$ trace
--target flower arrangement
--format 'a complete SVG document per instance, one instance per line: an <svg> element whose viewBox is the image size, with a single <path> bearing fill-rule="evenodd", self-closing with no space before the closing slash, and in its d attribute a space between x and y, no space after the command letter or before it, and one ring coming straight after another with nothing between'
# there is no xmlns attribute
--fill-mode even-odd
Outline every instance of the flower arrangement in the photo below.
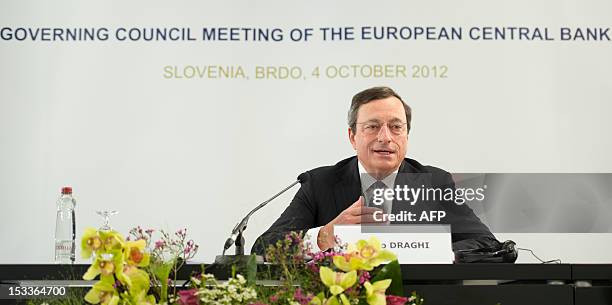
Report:
<svg viewBox="0 0 612 305"><path fill-rule="evenodd" d="M148 266L147 270L151 277L151 285L158 300L162 303L168 302L168 298L169 287L172 287L172 295L177 294L176 275L178 270L185 262L194 257L198 250L199 246L192 240L187 238L187 228L177 230L173 235L163 230L159 231L160 237L156 242L152 242L155 230L151 229L144 230L140 227L136 227L131 230L128 239L140 241L144 241L151 254L151 262ZM174 278L169 278L172 273Z"/></svg>
<svg viewBox="0 0 612 305"><path fill-rule="evenodd" d="M253 304L257 298L257 290L252 286L247 284L246 279L241 275L237 275L233 278L229 279L226 283L220 283L215 279L213 275L205 274L199 278L193 278L192 283L198 288L180 291L176 300L178 304L185 305L213 304L218 305L228 305Z"/></svg>
<svg viewBox="0 0 612 305"><path fill-rule="evenodd" d="M168 287L173 287L173 294L176 294L176 278L170 279L171 271L175 274L182 264L196 254L198 247L193 241L186 238L186 229L178 230L173 236L162 230L160 239L155 242L155 246L151 250L152 236L155 231L151 229L145 230L139 227L131 230L127 239L115 231L106 231L87 228L84 233L81 244L81 253L83 258L94 257L94 261L82 278L86 280L93 280L100 274L100 279L85 296L85 301L92 304L114 305L121 304L150 304L167 303L168 299ZM149 295L151 287L154 291Z"/></svg>
<svg viewBox="0 0 612 305"><path fill-rule="evenodd" d="M340 246L327 252L319 252L313 253L298 233L292 233L283 240L268 248L266 254L266 259L277 264L281 271L281 286L277 289L270 289L266 300L265 293L261 288L259 297L260 303L269 305L284 304L345 305L354 304L383 305L387 304L394 305L408 304L413 305L421 305L423 300L414 293L409 297L404 297L400 267L393 253L382 248L379 239L360 240L356 243L347 246L337 242ZM307 257L311 258L310 262L304 263Z"/></svg>
<svg viewBox="0 0 612 305"><path fill-rule="evenodd" d="M94 256L95 260L82 277L86 280L92 280L99 276L99 280L85 296L86 301L92 304L117 305L121 300L123 304L156 304L155 296L149 294L150 282L149 274L140 268L149 266L150 254L145 251L146 244L145 240L127 241L118 233L114 231L98 231L92 228L87 228L83 236L81 245L83 258L89 258Z"/></svg>
<svg viewBox="0 0 612 305"><path fill-rule="evenodd" d="M153 243L154 230L146 230L138 227L131 230L126 240L117 232L86 229L81 245L83 258L94 257L94 261L82 278L90 280L100 276L99 280L85 296L85 301L92 304L158 304L203 305L211 304L228 305L367 305L420 305L424 301L414 293L409 297L404 297L401 276L400 267L393 252L383 249L376 238L361 240L354 244L341 246L326 252L313 253L308 242L304 242L300 233L292 233L267 249L265 258L275 266L266 265L268 269L246 276L235 274L227 281L217 281L213 275L203 273L190 279L188 289L177 291L176 278L177 270L197 252L198 246L186 237L186 229L177 230L173 235L161 230L159 239ZM275 280L275 286L257 285L255 277L259 280ZM247 270L256 271L257 267L254 257L248 262Z"/></svg>

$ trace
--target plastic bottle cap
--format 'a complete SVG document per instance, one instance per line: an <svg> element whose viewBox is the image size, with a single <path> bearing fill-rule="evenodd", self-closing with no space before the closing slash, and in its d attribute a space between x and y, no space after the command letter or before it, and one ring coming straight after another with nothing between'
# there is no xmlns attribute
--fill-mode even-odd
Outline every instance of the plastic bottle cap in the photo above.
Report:
<svg viewBox="0 0 612 305"><path fill-rule="evenodd" d="M61 189L61 193L64 194L72 194L72 187L67 187L69 186L65 187L64 187Z"/></svg>

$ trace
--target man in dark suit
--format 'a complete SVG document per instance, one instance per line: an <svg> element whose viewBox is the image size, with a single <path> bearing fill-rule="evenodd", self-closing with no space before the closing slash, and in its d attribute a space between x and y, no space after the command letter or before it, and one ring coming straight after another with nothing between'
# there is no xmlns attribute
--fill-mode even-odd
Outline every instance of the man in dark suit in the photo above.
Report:
<svg viewBox="0 0 612 305"><path fill-rule="evenodd" d="M306 172L307 178L287 208L268 230L255 243L251 252L262 254L267 246L283 238L289 231L303 231L317 241L313 246L322 250L329 249L335 245L333 226L337 224L354 224L380 222L381 206L372 206L370 200L366 203L363 195L368 193L375 184L392 189L401 179L405 185L454 189L454 183L450 174L438 168L422 165L416 161L405 157L407 148L411 117L411 108L389 87L375 87L360 92L353 97L348 118L348 132L349 140L358 155L341 161L335 165L317 168ZM448 202L434 202L430 204L420 204L416 208L393 201L385 213L407 208L416 211L436 209L445 211L448 215L443 222L451 225L453 246L453 250L472 249L491 246L497 243L495 238L469 207Z"/></svg>

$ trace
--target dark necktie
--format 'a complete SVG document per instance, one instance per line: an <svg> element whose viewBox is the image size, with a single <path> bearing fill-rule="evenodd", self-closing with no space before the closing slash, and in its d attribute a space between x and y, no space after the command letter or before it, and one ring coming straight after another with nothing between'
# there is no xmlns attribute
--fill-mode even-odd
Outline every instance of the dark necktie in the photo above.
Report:
<svg viewBox="0 0 612 305"><path fill-rule="evenodd" d="M385 200L384 195L385 190L389 188L382 182L382 181L378 180L370 186L365 192L366 206L378 208L383 210L387 214L391 212L392 200Z"/></svg>

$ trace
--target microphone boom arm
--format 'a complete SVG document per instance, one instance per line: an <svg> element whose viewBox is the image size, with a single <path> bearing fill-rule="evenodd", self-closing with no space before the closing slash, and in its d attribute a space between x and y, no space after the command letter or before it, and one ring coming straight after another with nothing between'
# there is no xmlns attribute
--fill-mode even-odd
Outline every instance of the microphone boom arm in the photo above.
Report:
<svg viewBox="0 0 612 305"><path fill-rule="evenodd" d="M285 192L290 189L297 184L301 182L300 176L297 180L276 194L272 197L261 203L247 214L234 228L230 237L226 241L224 246L223 255L225 255L225 251L235 244L235 255L244 255L244 248L245 242L243 234L247 227L248 222L250 218L254 213Z"/></svg>

